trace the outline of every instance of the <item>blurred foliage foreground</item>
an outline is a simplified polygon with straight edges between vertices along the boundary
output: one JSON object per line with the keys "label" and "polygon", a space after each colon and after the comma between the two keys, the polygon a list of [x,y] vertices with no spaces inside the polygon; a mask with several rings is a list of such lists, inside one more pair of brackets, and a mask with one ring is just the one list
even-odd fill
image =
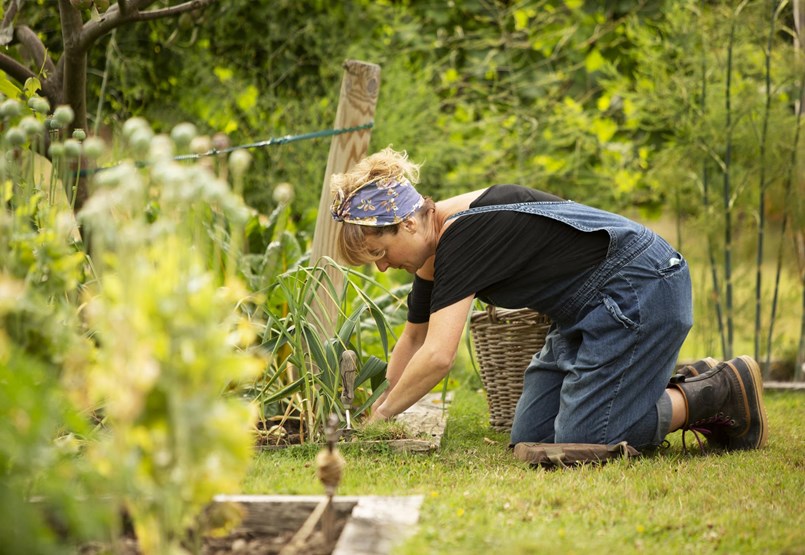
{"label": "blurred foliage foreground", "polygon": [[[169,135],[157,135],[143,118],[127,120],[114,167],[92,170],[110,149],[100,138],[86,138],[81,129],[64,137],[73,110],[63,105],[52,111],[45,100],[33,95],[26,104],[14,99],[2,101],[5,155],[0,161],[3,206],[0,210],[0,534],[9,553],[55,552],[94,539],[111,541],[120,534],[120,513],[130,516],[141,550],[146,553],[176,553],[191,531],[199,531],[198,515],[214,494],[237,491],[257,443],[284,440],[292,429],[299,441],[317,441],[324,416],[350,409],[357,415],[372,402],[370,382],[376,395],[382,392],[388,341],[385,308],[372,300],[382,288],[358,274],[346,272],[345,286],[337,288],[322,269],[304,267],[304,249],[287,218],[293,189],[278,188],[279,208],[266,217],[245,206],[240,193],[251,156],[246,150],[235,150],[227,157],[207,157],[179,163],[174,155],[209,146],[209,138],[197,136],[193,125],[178,124]],[[346,348],[360,354],[354,404],[341,406],[339,360]],[[310,308],[319,291],[333,299],[340,310],[335,337],[325,337]],[[78,179],[87,179],[94,194],[75,217],[72,205]],[[398,297],[385,292],[386,305],[394,309]],[[367,344],[360,336],[367,325],[374,331]]]}

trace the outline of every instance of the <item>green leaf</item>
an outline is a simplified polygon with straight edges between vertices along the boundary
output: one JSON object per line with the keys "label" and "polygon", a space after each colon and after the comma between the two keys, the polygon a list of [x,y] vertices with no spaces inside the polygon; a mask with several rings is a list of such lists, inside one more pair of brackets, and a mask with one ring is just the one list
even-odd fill
{"label": "green leaf", "polygon": [[316,329],[304,322],[301,326],[303,335],[309,349],[312,360],[312,362],[322,370],[328,367],[328,355]]}
{"label": "green leaf", "polygon": [[371,380],[371,385],[373,390],[382,383],[383,379],[385,379],[385,372],[388,366],[386,362],[372,355],[362,366],[355,380],[356,387],[362,384],[368,380]]}
{"label": "green leaf", "polygon": [[614,179],[614,183],[618,192],[623,193],[629,193],[634,190],[640,179],[640,173],[630,171],[625,169],[621,169],[616,172]]}
{"label": "green leaf", "polygon": [[222,83],[229,81],[233,78],[234,73],[231,69],[222,67],[215,67],[213,71],[214,73]]}
{"label": "green leaf", "polygon": [[594,48],[587,56],[585,59],[585,68],[588,73],[592,73],[601,69],[606,65],[606,61],[598,49]]}
{"label": "green leaf", "polygon": [[265,406],[287,398],[299,391],[304,383],[305,376],[302,376],[292,383],[271,395],[264,398],[260,399]]}
{"label": "green leaf", "polygon": [[36,95],[36,92],[41,89],[41,85],[40,81],[36,78],[31,77],[26,80],[24,86],[24,90],[25,96],[29,98]]}
{"label": "green leaf", "polygon": [[526,10],[519,9],[514,11],[515,28],[516,32],[527,28],[528,24],[529,16]]}
{"label": "green leaf", "polygon": [[373,389],[372,395],[355,411],[354,416],[358,416],[371,406],[382,394],[389,386],[389,382],[384,379],[382,383],[375,389]]}
{"label": "green leaf", "polygon": [[363,313],[367,309],[366,305],[360,305],[342,325],[338,333],[338,337],[342,344],[347,344],[355,329]]}
{"label": "green leaf", "polygon": [[253,85],[249,85],[242,93],[238,95],[236,102],[239,108],[244,111],[248,111],[252,109],[256,106],[258,97],[259,96],[258,89]]}
{"label": "green leaf", "polygon": [[455,68],[451,68],[443,73],[442,80],[445,85],[451,85],[459,80],[459,73]]}
{"label": "green leaf", "polygon": [[9,80],[4,71],[0,75],[0,92],[8,98],[13,99],[18,99],[22,91],[13,83]]}
{"label": "green leaf", "polygon": [[603,144],[610,140],[618,130],[618,125],[613,120],[606,118],[593,120],[592,131],[596,136],[599,142]]}

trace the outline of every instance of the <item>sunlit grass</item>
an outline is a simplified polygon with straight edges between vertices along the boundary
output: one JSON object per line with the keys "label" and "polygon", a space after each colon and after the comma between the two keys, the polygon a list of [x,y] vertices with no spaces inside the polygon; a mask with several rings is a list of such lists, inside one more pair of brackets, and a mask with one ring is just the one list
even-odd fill
{"label": "sunlit grass", "polygon": [[[611,463],[607,466],[558,471],[534,470],[514,459],[507,448],[507,436],[488,429],[486,401],[480,392],[463,389],[456,392],[442,449],[433,455],[411,455],[351,448],[344,451],[347,464],[339,495],[424,495],[417,534],[395,551],[398,555],[455,554],[585,553],[593,550],[670,553],[805,553],[805,513],[802,509],[805,490],[805,394],[769,392],[766,397],[771,433],[766,450],[718,455],[687,454],[682,451],[678,433],[671,436],[671,447],[655,456]],[[279,494],[319,494],[323,492],[315,477],[315,446],[262,453],[257,457],[243,488],[248,493]]]}

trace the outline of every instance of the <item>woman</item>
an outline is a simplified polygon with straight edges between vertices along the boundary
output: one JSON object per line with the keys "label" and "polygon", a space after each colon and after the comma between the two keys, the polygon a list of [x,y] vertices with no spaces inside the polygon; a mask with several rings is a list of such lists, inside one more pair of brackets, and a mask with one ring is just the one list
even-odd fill
{"label": "woman", "polygon": [[399,414],[429,392],[451,369],[474,298],[504,308],[530,308],[546,314],[554,321],[541,353],[536,353],[525,372],[523,393],[516,408],[510,442],[538,442],[611,444],[624,441],[639,448],[660,445],[666,434],[680,428],[702,431],[715,445],[727,449],[759,448],[766,443],[767,427],[758,364],[747,356],[718,364],[710,359],[697,363],[669,381],[682,344],[692,324],[691,289],[687,261],[654,232],[626,218],[525,187],[499,185],[436,202],[416,192],[419,169],[405,154],[388,148],[360,161],[350,172],[332,176],[333,218],[341,222],[338,247],[348,264],[374,263],[380,271],[395,267],[416,275],[408,301],[408,320],[390,358],[387,374],[390,386],[373,407],[372,419],[387,419]]}

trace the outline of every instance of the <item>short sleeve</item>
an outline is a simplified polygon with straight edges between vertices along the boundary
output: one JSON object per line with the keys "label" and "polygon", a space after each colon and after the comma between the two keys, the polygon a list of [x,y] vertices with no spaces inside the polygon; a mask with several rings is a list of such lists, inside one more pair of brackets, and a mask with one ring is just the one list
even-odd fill
{"label": "short sleeve", "polygon": [[420,323],[425,323],[429,321],[430,313],[431,298],[434,285],[433,281],[426,280],[415,274],[413,285],[407,299],[408,307],[408,314],[407,318],[408,322],[417,324]]}

